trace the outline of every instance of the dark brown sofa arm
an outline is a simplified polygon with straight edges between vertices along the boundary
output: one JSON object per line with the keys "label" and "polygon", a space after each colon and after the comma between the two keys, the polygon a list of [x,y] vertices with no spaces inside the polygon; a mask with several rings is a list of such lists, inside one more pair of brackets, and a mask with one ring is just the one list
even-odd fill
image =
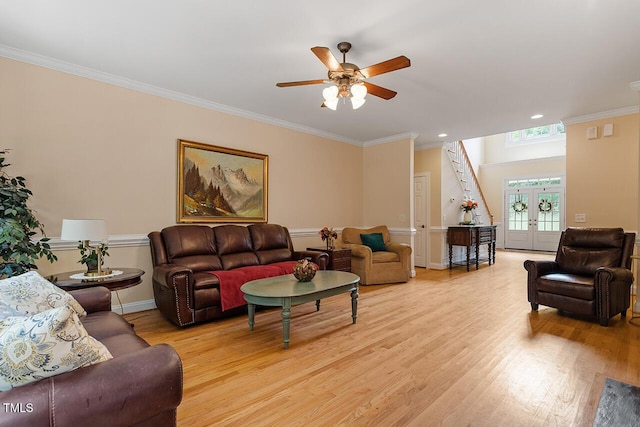
{"label": "dark brown sofa arm", "polygon": [[[1,401],[25,409],[21,412],[5,412],[0,418],[0,426],[40,426],[57,425],[61,426],[84,425],[93,427],[106,426],[131,426],[145,421],[167,411],[174,411],[182,399],[182,366],[180,358],[174,349],[166,344],[159,344],[94,365],[25,385],[0,393]],[[169,417],[172,421],[171,425],[175,425],[175,417]]]}
{"label": "dark brown sofa arm", "polygon": [[314,251],[307,250],[305,251],[294,251],[292,256],[294,260],[298,260],[306,258],[310,258],[312,262],[316,263],[319,267],[320,270],[326,270],[329,261],[329,256],[326,252]]}
{"label": "dark brown sofa arm", "polygon": [[597,288],[604,285],[619,285],[630,286],[634,279],[631,270],[619,267],[615,268],[599,267],[595,273],[594,284]]}
{"label": "dark brown sofa arm", "polygon": [[181,326],[192,324],[195,322],[194,313],[195,305],[194,284],[193,271],[187,267],[175,264],[163,264],[155,267],[153,271],[153,281],[154,295],[158,309],[167,317],[177,324]]}
{"label": "dark brown sofa arm", "polygon": [[596,314],[602,326],[607,326],[609,318],[620,312],[624,318],[630,305],[630,288],[633,281],[633,274],[630,270],[623,268],[613,268],[601,267],[596,270],[594,278],[595,292],[599,296],[597,299]]}
{"label": "dark brown sofa arm", "polygon": [[536,282],[537,278],[543,275],[552,273],[558,269],[558,265],[555,261],[541,260],[526,260],[524,263],[524,268],[528,271],[527,280],[527,290],[528,300],[531,304],[533,310],[537,312],[538,303]]}
{"label": "dark brown sofa arm", "polygon": [[191,278],[193,274],[193,271],[187,267],[176,264],[162,264],[154,267],[152,277],[154,281],[163,286],[172,289],[182,281],[176,281],[177,276],[187,278],[187,282],[191,283],[192,282]]}
{"label": "dark brown sofa arm", "polygon": [[525,260],[524,263],[524,268],[528,271],[529,279],[535,279],[543,275],[552,273],[558,269],[558,265],[555,261],[551,261],[543,260],[544,261],[536,260]]}
{"label": "dark brown sofa arm", "polygon": [[103,311],[112,311],[111,302],[111,292],[105,287],[93,287],[89,288],[74,290],[69,292],[87,312],[88,314],[91,313]]}

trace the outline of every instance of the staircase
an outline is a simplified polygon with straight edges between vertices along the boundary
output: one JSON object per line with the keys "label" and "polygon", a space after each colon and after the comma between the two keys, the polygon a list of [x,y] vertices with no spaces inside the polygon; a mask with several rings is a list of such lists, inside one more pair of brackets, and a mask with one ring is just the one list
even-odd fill
{"label": "staircase", "polygon": [[464,193],[465,199],[472,199],[478,202],[478,208],[474,212],[476,224],[488,224],[493,225],[493,216],[489,209],[466,151],[462,141],[446,142],[444,146],[451,164],[458,178],[461,187]]}

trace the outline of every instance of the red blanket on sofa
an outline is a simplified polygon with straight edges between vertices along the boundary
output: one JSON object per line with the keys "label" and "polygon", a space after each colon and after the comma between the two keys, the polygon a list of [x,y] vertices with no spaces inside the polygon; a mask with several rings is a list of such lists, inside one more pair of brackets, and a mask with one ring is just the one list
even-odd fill
{"label": "red blanket on sofa", "polygon": [[285,261],[267,265],[263,265],[242,267],[231,270],[223,270],[212,271],[210,272],[218,278],[220,293],[222,310],[224,311],[247,304],[241,291],[240,287],[245,283],[253,280],[289,274],[292,274],[296,261]]}

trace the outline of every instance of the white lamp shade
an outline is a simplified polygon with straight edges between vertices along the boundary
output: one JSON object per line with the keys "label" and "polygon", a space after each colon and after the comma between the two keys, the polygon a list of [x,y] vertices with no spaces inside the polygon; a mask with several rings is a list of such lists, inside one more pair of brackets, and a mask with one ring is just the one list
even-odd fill
{"label": "white lamp shade", "polygon": [[63,219],[61,235],[60,240],[66,240],[83,241],[87,240],[92,241],[103,241],[107,239],[108,235],[106,221],[102,219]]}

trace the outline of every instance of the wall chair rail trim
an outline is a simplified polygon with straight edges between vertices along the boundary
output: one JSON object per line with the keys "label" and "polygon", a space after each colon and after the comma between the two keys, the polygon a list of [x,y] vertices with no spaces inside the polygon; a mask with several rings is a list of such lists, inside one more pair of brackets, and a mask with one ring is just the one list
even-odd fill
{"label": "wall chair rail trim", "polygon": [[[149,240],[146,234],[124,234],[120,235],[110,235],[108,239],[108,244],[110,248],[125,247],[130,247],[149,246]],[[48,241],[53,251],[77,250],[78,243],[73,241],[64,241],[57,237],[53,237]],[[299,238],[318,237],[318,232],[320,228],[303,228],[299,229],[290,229],[290,234],[292,238]],[[415,229],[409,228],[389,228],[390,234],[399,236],[404,235],[415,235]],[[342,227],[334,227],[338,232],[342,232]],[[357,227],[360,228],[372,228],[370,227]]]}
{"label": "wall chair rail trim", "polygon": [[[146,235],[138,234],[124,234],[122,235],[110,235],[108,239],[108,245],[110,248],[121,247],[126,247],[149,246],[149,240]],[[48,242],[53,250],[77,250],[78,242],[62,240],[58,237],[50,239]]]}

